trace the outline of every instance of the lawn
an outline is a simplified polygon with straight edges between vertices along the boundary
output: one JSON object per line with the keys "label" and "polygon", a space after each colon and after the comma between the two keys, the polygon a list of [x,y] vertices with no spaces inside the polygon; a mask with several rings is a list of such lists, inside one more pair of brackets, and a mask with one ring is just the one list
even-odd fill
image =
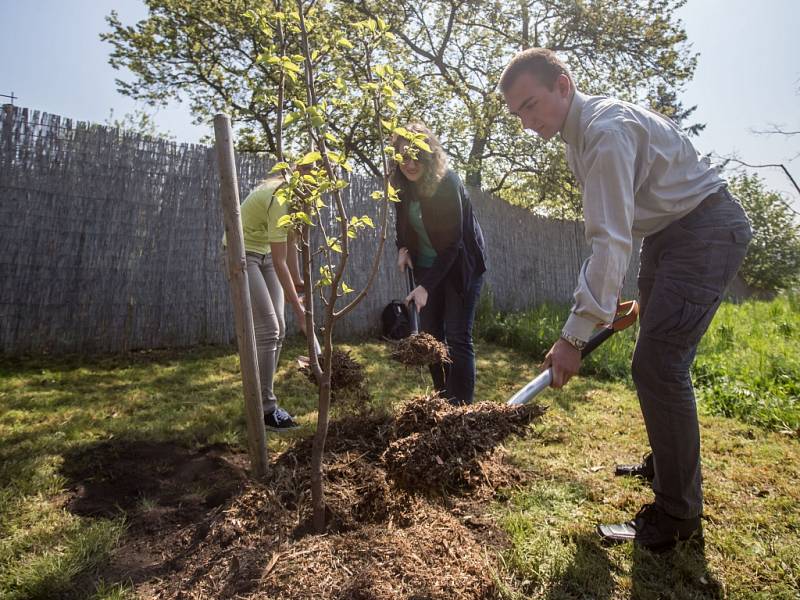
{"label": "lawn", "polygon": [[[647,447],[635,394],[628,382],[581,377],[561,392],[547,391],[540,399],[550,407],[531,436],[507,444],[512,461],[527,474],[520,484],[501,490],[484,508],[505,536],[506,542],[486,549],[492,556],[499,595],[506,598],[797,598],[800,594],[800,443],[794,429],[701,411],[706,504],[704,548],[690,543],[662,556],[635,550],[628,546],[602,547],[593,532],[597,521],[626,519],[651,497],[645,485],[612,477],[614,462],[637,460]],[[0,368],[0,598],[147,598],[145,588],[134,588],[127,581],[96,577],[127,533],[126,511],[85,517],[70,510],[67,501],[72,485],[69,464],[85,450],[107,442],[166,444],[189,449],[216,447],[242,452],[246,448],[237,356],[228,348],[197,348],[183,352],[145,352],[117,358],[75,359],[5,359]],[[392,362],[385,344],[367,341],[344,346],[366,365],[374,405],[393,408],[426,389],[428,377]],[[530,354],[483,341],[477,345],[479,377],[475,399],[502,402],[535,372]],[[293,365],[302,345],[293,339],[284,350],[277,388],[282,403],[300,419],[301,430],[284,438],[270,437],[270,451],[273,458],[314,429],[315,390]],[[141,497],[137,506],[147,506],[148,498]]]}

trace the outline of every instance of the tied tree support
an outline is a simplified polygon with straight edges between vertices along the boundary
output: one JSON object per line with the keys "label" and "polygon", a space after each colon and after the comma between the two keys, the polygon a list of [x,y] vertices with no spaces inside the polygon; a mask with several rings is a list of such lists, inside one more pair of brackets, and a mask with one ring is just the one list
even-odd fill
{"label": "tied tree support", "polygon": [[240,213],[240,205],[230,118],[225,114],[217,114],[214,118],[215,142],[219,170],[220,188],[220,197],[223,213],[226,239],[227,265],[234,311],[236,334],[242,376],[248,437],[248,447],[252,470],[255,477],[262,478],[266,476],[268,468],[265,427],[256,351],[255,335],[246,268],[245,248]]}

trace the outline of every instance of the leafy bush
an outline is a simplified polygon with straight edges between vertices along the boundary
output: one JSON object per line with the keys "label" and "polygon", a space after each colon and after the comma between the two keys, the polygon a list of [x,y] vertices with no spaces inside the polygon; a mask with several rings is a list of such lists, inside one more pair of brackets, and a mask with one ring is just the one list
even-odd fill
{"label": "leafy bush", "polygon": [[750,176],[744,175],[731,179],[729,186],[732,193],[739,198],[751,221],[754,236],[750,244],[740,275],[748,284],[757,288],[770,291],[790,289],[800,282],[800,228],[795,219],[795,215],[778,193],[765,189],[763,181],[756,175]]}

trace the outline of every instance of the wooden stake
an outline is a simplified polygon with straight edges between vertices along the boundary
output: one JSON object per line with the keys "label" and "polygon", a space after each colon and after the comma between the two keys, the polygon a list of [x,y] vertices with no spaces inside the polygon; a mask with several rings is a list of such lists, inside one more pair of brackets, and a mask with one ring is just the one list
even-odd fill
{"label": "wooden stake", "polygon": [[216,148],[220,180],[220,197],[223,211],[227,250],[227,259],[243,385],[250,459],[253,473],[258,478],[264,477],[268,469],[266,438],[252,313],[246,267],[245,251],[240,213],[240,205],[230,118],[225,114],[217,114],[214,118]]}

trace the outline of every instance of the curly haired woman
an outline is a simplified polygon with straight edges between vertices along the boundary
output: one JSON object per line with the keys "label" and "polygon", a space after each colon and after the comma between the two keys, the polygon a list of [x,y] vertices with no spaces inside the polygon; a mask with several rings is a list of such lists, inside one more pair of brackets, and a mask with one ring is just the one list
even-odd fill
{"label": "curly haired woman", "polygon": [[402,272],[408,267],[413,268],[417,284],[405,300],[408,305],[412,300],[419,311],[421,329],[447,344],[452,363],[431,365],[430,369],[435,389],[456,404],[470,404],[473,400],[475,377],[475,357],[472,338],[472,328],[486,265],[486,258],[482,231],[476,219],[466,190],[458,175],[448,167],[447,156],[435,135],[423,123],[409,123],[404,129],[424,139],[431,151],[422,150],[403,136],[395,136],[392,143],[396,153],[403,156],[403,161],[396,163],[391,182],[399,191],[400,202],[396,204],[396,242],[398,249],[397,265]]}

